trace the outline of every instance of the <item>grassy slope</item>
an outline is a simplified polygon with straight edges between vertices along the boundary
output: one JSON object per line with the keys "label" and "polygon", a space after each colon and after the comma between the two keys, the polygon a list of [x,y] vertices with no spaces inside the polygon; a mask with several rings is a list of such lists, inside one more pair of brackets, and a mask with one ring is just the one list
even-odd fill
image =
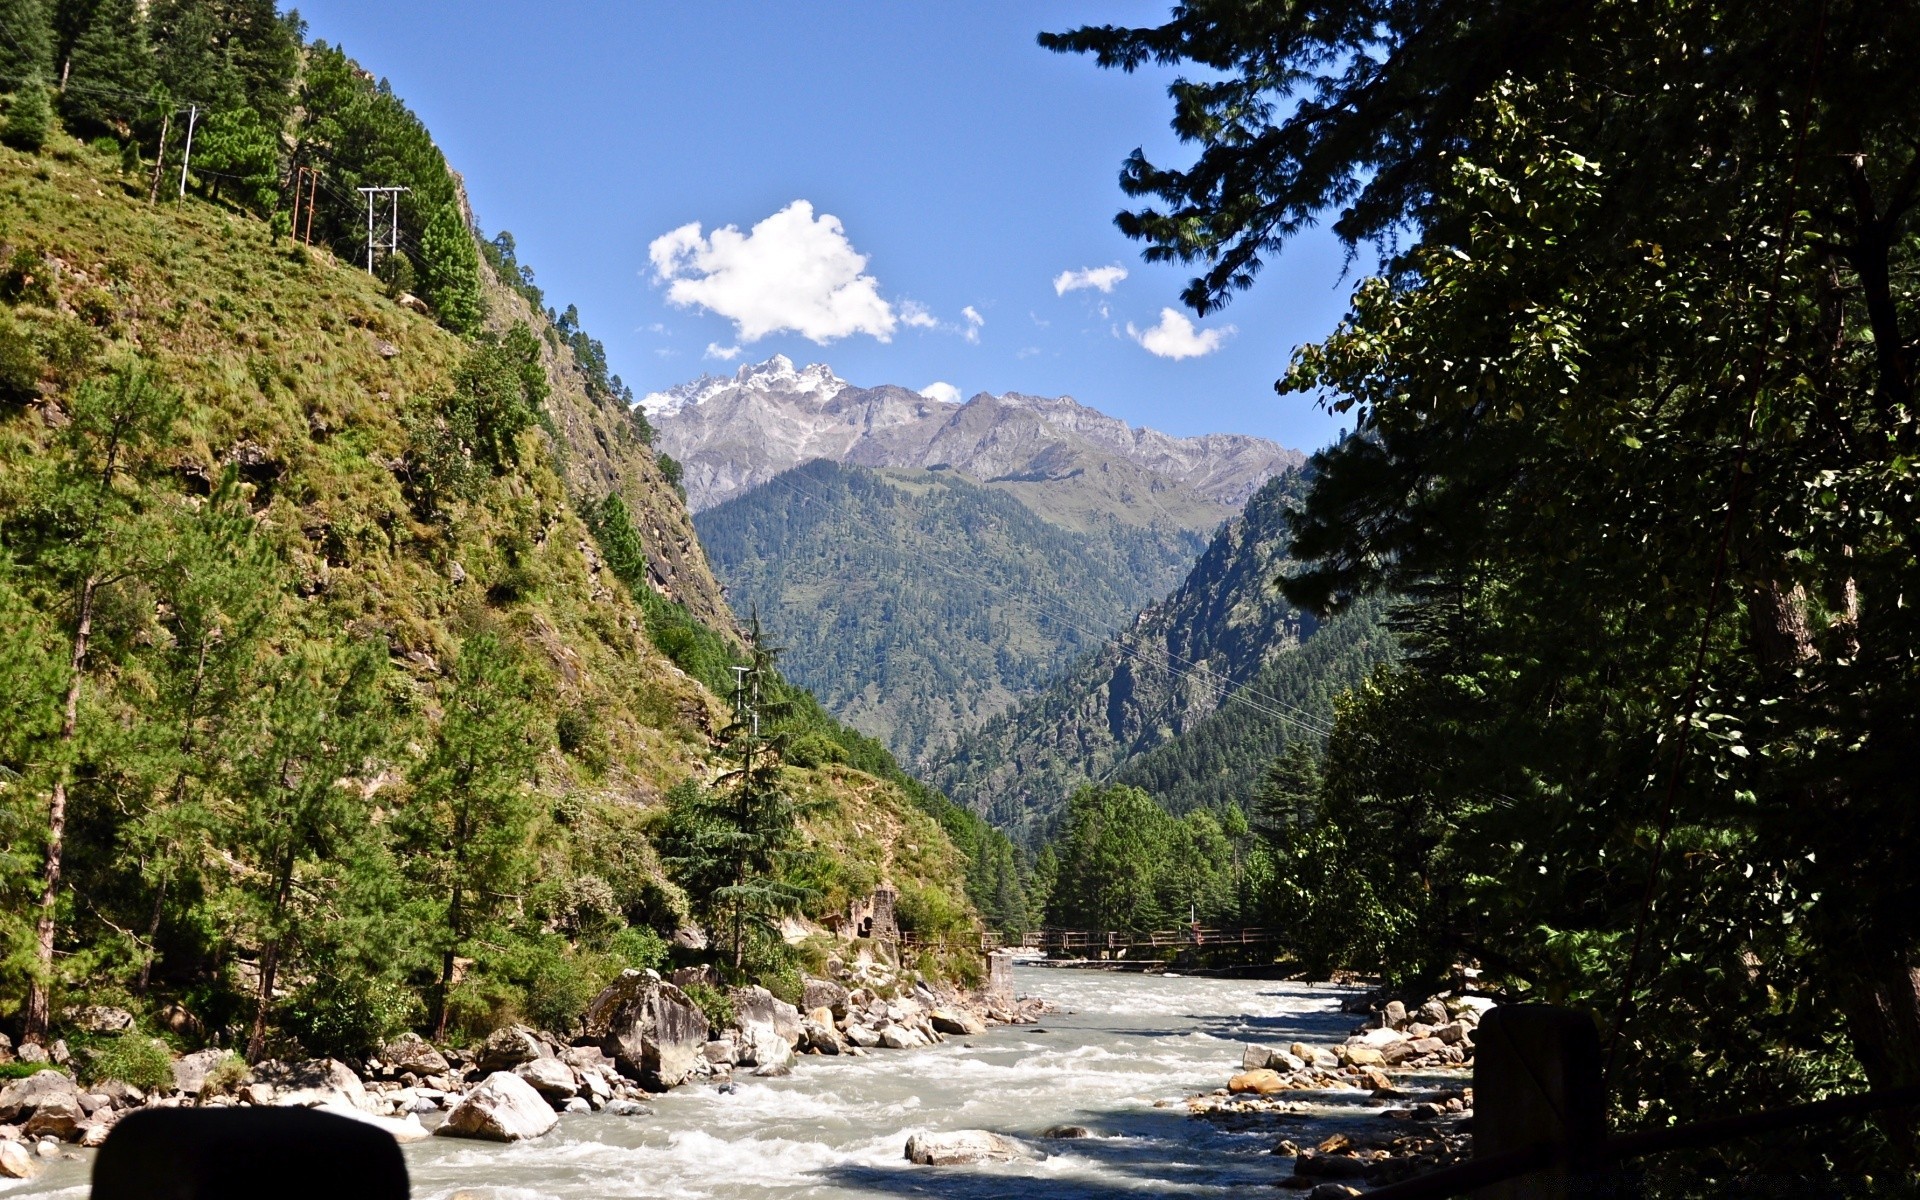
{"label": "grassy slope", "polygon": [[[553,423],[581,444],[555,448],[538,429],[525,434],[522,471],[496,481],[444,526],[422,524],[409,509],[394,469],[406,443],[401,414],[432,402],[464,346],[431,321],[392,304],[366,274],[327,255],[271,241],[264,223],[197,201],[148,207],[141,182],[119,177],[116,163],[61,138],[38,158],[0,148],[0,251],[38,253],[52,268],[53,305],[22,304],[12,315],[44,340],[91,333],[103,358],[137,351],[189,400],[177,457],[182,489],[192,489],[227,461],[250,462],[254,507],[297,570],[301,621],[388,636],[398,666],[424,691],[467,627],[484,622],[508,629],[545,665],[550,705],[589,715],[597,733],[592,753],[552,755],[540,768],[539,786],[571,810],[595,812],[594,837],[549,827],[539,837],[552,868],[595,869],[609,853],[655,870],[641,833],[666,787],[715,768],[708,733],[720,720],[720,702],[651,645],[641,610],[585,549],[592,541],[572,507],[566,475],[621,486],[653,537],[682,543],[667,586],[716,622],[726,619],[724,605],[697,580],[706,571],[677,495],[645,470],[645,449],[611,453],[592,434],[608,416],[587,411],[558,354]],[[827,856],[851,862],[877,859],[900,885],[960,892],[956,851],[899,786],[838,768],[792,773],[797,787],[831,802],[818,823]],[[43,442],[60,416],[60,381],[50,379],[42,403],[0,416],[0,477]]]}

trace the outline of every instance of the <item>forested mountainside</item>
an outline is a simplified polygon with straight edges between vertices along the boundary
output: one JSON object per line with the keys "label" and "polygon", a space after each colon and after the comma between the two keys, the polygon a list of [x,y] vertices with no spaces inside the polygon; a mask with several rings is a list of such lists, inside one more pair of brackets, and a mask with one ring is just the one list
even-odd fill
{"label": "forested mountainside", "polygon": [[[10,77],[0,167],[0,625],[0,818],[9,852],[0,859],[0,1006],[30,1035],[60,1031],[64,1013],[91,1002],[188,1013],[175,1027],[258,1053],[355,1051],[408,1026],[464,1040],[516,1019],[567,1033],[593,990],[623,967],[664,964],[674,930],[727,918],[728,871],[766,869],[785,901],[747,914],[742,970],[784,989],[810,953],[773,933],[777,915],[828,917],[884,880],[900,887],[902,922],[934,932],[974,922],[967,887],[1014,912],[1020,883],[1006,841],[903,774],[879,745],[838,724],[745,647],[705,565],[680,499],[575,314],[551,314],[502,239],[479,247],[461,215],[456,244],[433,240],[436,219],[374,278],[326,248],[293,244],[279,191],[292,152],[319,164],[402,163],[464,213],[458,182],[405,106],[332,47],[302,45],[291,21],[246,27],[288,53],[262,68],[222,7],[177,0],[150,11],[109,4],[72,51],[70,91],[52,116],[41,84]],[[240,62],[263,74],[205,118],[208,129],[265,128],[253,189],[198,154],[185,198],[152,195],[153,155],[181,148],[162,111],[94,112],[81,104],[165,73],[167,23],[182,14],[215,26],[215,83]],[[740,832],[764,868],[716,867],[708,834],[744,786],[765,820]],[[720,698],[738,664],[762,683],[765,729],[750,733]],[[323,186],[315,229],[348,227]],[[743,783],[745,738],[761,766]]]}
{"label": "forested mountainside", "polygon": [[802,466],[696,516],[700,536],[737,609],[756,612],[787,652],[784,660],[793,678],[812,689],[831,712],[921,768],[939,759],[946,745],[994,713],[1043,687],[1063,662],[1094,646],[1131,613],[1173,586],[1201,544],[1194,534],[1091,519],[1075,530],[1042,519],[1015,498],[948,471],[870,470],[821,460]]}
{"label": "forested mountainside", "polygon": [[1175,810],[1247,801],[1251,785],[1290,738],[1322,736],[1332,720],[1332,700],[1388,653],[1389,638],[1371,605],[1322,624],[1289,605],[1274,585],[1287,557],[1286,511],[1306,485],[1300,471],[1271,479],[1250,501],[1243,515],[1220,529],[1176,592],[1142,612],[1121,631],[1074,663],[1045,692],[994,718],[966,737],[940,763],[934,777],[957,801],[987,815],[1000,827],[1037,839],[1076,787],[1123,773]]}
{"label": "forested mountainside", "polygon": [[784,471],[816,458],[871,467],[952,469],[978,482],[1008,489],[1046,518],[1074,528],[1089,520],[1172,526],[1206,532],[1239,509],[1267,478],[1304,460],[1302,455],[1261,438],[1227,433],[1179,439],[1152,429],[1136,428],[1067,397],[978,394],[964,404],[936,399],[896,386],[857,387],[839,378],[823,363],[799,369],[781,355],[742,367],[732,377],[704,377],[640,400],[667,451],[682,463],[690,502],[696,513],[762,484]]}

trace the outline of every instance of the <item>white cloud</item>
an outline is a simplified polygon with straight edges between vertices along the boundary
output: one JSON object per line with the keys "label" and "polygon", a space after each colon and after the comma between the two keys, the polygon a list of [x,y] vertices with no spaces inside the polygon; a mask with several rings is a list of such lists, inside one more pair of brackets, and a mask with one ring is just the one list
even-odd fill
{"label": "white cloud", "polygon": [[1126,333],[1149,352],[1159,357],[1179,360],[1207,355],[1219,349],[1236,329],[1230,325],[1205,331],[1197,330],[1190,319],[1176,309],[1162,308],[1158,325],[1140,331],[1131,322],[1126,325]]}
{"label": "white cloud", "polygon": [[1063,296],[1070,291],[1094,288],[1104,294],[1110,294],[1116,285],[1128,277],[1128,271],[1122,266],[1116,264],[1110,266],[1064,271],[1054,278],[1053,285],[1057,295]]}
{"label": "white cloud", "polygon": [[797,200],[743,232],[729,224],[704,237],[700,223],[690,223],[657,237],[648,248],[657,281],[668,285],[665,298],[678,307],[704,308],[734,322],[739,343],[749,344],[775,333],[792,331],[820,344],[862,332],[887,343],[900,319],[880,293],[877,279],[864,273],[868,259],[853,248],[839,219],[826,213],[816,217],[810,201]]}
{"label": "white cloud", "polygon": [[971,344],[978,344],[980,339],[979,330],[986,323],[984,318],[973,306],[969,305],[962,308],[962,314],[967,323],[963,333],[964,339]]}
{"label": "white cloud", "polygon": [[1017,352],[1016,358],[1023,360],[1040,355],[1042,352],[1041,348],[1036,346],[1028,346]]}
{"label": "white cloud", "polygon": [[723,361],[732,361],[741,355],[743,349],[739,346],[722,346],[717,343],[710,342],[704,353],[705,358]]}
{"label": "white cloud", "polygon": [[924,305],[916,301],[909,300],[901,302],[898,312],[898,318],[902,324],[912,328],[938,328],[939,322]]}
{"label": "white cloud", "polygon": [[961,399],[961,392],[955,385],[942,381],[937,381],[927,385],[919,390],[919,394],[930,399],[945,403],[959,403]]}

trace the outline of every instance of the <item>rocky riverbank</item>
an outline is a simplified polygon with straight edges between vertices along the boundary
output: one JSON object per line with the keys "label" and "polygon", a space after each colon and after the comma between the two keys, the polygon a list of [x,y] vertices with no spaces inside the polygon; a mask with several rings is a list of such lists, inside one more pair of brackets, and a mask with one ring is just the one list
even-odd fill
{"label": "rocky riverbank", "polygon": [[[1411,1009],[1401,1001],[1361,1001],[1351,1006],[1367,1015],[1345,1040],[1331,1045],[1246,1046],[1241,1069],[1222,1087],[1185,1100],[1190,1115],[1232,1130],[1278,1133],[1271,1153],[1293,1158],[1293,1174],[1280,1182],[1283,1187],[1310,1190],[1310,1200],[1338,1200],[1361,1193],[1355,1183],[1384,1184],[1454,1162],[1468,1154],[1473,1097],[1470,1085],[1475,1030],[1492,1001],[1481,997],[1434,995]],[[1339,1127],[1316,1136],[1308,1131]]]}
{"label": "rocky riverbank", "polygon": [[[988,988],[975,994],[931,984],[864,955],[849,963],[829,963],[831,978],[804,978],[801,1005],[784,1002],[758,986],[719,991],[704,968],[674,973],[628,972],[595,997],[570,1043],[518,1025],[498,1030],[477,1048],[444,1050],[411,1033],[352,1063],[333,1059],[247,1064],[226,1050],[208,1049],[173,1060],[170,1081],[147,1090],[110,1078],[82,1085],[66,1065],[47,1062],[44,1070],[0,1088],[0,1177],[27,1178],[45,1161],[100,1144],[123,1115],[148,1107],[306,1106],[378,1125],[403,1143],[435,1136],[518,1142],[546,1135],[568,1113],[600,1112],[629,1117],[649,1114],[648,1100],[661,1091],[699,1080],[727,1087],[737,1072],[766,1077],[788,1073],[802,1056],[860,1056],[919,1047],[985,1032],[991,1025],[1034,1023],[1047,1008],[1043,1001],[1015,998],[1007,963],[995,962]],[[707,997],[724,996],[732,1014],[716,1037],[709,1016],[688,994],[690,988]]]}

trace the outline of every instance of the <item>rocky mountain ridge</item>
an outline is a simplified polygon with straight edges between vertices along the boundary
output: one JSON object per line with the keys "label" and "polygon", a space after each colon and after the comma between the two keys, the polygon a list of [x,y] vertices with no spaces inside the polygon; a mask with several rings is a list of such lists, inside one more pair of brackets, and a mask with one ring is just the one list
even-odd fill
{"label": "rocky mountain ridge", "polygon": [[[1096,780],[1136,783],[1176,809],[1248,799],[1245,793],[1289,737],[1317,737],[1331,720],[1331,700],[1386,653],[1387,638],[1373,606],[1323,624],[1290,606],[1274,585],[1287,557],[1287,510],[1304,485],[1304,473],[1290,472],[1262,486],[1241,516],[1223,525],[1175,592],[1143,610],[1101,646],[1076,659],[1047,690],[983,723],[940,757],[934,780],[950,794],[1006,829],[1036,834],[1079,785]],[[1233,736],[1215,747],[1208,731],[1230,725]],[[1158,771],[1139,771],[1148,759],[1157,759]]]}
{"label": "rocky mountain ridge", "polygon": [[782,472],[815,458],[875,468],[950,469],[1012,492],[1042,516],[1071,527],[1099,510],[1135,522],[1206,531],[1239,509],[1269,476],[1303,462],[1303,455],[1261,438],[1231,433],[1182,438],[1128,424],[1068,397],[979,393],[963,403],[938,400],[895,385],[856,387],[820,363],[798,368],[778,354],[764,363],[745,365],[732,377],[706,376],[639,401],[659,434],[659,446],[682,463],[689,505],[697,513],[761,485]]}

